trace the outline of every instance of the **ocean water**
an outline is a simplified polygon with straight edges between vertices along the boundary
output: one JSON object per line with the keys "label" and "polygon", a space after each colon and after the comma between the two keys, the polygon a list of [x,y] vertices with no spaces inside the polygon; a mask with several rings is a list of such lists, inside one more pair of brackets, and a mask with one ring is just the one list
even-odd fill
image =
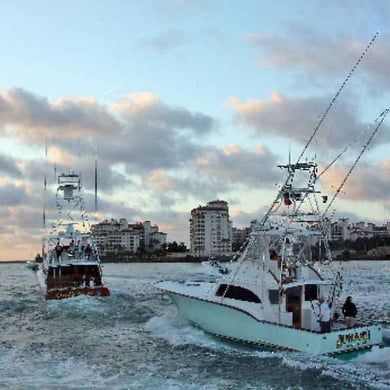
{"label": "ocean water", "polygon": [[32,273],[21,264],[0,264],[0,389],[262,389],[390,389],[390,262],[349,262],[344,265],[345,272],[343,297],[352,294],[361,318],[372,318],[384,324],[385,348],[377,349],[348,361],[293,352],[273,352],[216,338],[192,326],[180,317],[171,301],[152,286],[154,282],[171,279],[182,279],[201,276],[206,271],[201,264],[104,264],[104,278],[111,290],[111,296],[107,298],[78,297],[67,300],[46,302],[41,297]]}

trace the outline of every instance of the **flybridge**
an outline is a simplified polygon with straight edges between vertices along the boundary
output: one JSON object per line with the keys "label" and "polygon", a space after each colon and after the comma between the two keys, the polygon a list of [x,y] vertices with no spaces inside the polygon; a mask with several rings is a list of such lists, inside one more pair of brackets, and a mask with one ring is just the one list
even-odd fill
{"label": "flybridge", "polygon": [[63,191],[64,193],[64,200],[68,200],[69,201],[74,199],[74,196],[73,191],[75,190],[79,190],[80,188],[80,176],[74,173],[70,173],[72,174],[62,174],[58,176],[58,190]]}
{"label": "flybridge", "polygon": [[318,165],[314,162],[306,162],[300,163],[302,162],[298,162],[294,164],[291,164],[291,163],[284,165],[278,165],[279,168],[286,168],[290,171],[288,172],[293,172],[296,170],[309,170],[312,168],[318,167],[316,166]]}

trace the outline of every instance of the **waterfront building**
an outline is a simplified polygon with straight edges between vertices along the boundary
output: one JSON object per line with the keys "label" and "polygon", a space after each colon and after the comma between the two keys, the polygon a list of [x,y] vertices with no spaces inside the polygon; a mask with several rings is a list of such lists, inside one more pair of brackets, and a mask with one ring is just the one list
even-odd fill
{"label": "waterfront building", "polygon": [[345,241],[350,239],[349,219],[347,218],[340,218],[338,221],[331,224],[331,235],[330,240],[341,240]]}
{"label": "waterfront building", "polygon": [[233,252],[234,252],[238,251],[247,240],[252,230],[252,227],[248,227],[240,228],[233,227],[232,230],[232,244]]}
{"label": "waterfront building", "polygon": [[150,221],[138,222],[130,225],[125,218],[121,218],[119,221],[112,219],[101,222],[92,226],[92,231],[101,254],[125,252],[136,253],[140,250],[144,250],[146,252],[150,252],[165,247],[166,243],[166,233],[160,232],[158,225],[152,225]]}
{"label": "waterfront building", "polygon": [[331,230],[331,240],[341,240],[345,241],[348,240],[355,241],[358,239],[365,238],[369,239],[374,237],[383,238],[390,237],[390,221],[381,226],[379,226],[371,222],[366,223],[362,221],[355,223],[350,223],[348,218],[340,218],[337,222],[332,223]]}
{"label": "waterfront building", "polygon": [[228,202],[221,200],[207,202],[207,205],[195,208],[191,211],[190,228],[190,250],[192,255],[197,257],[218,256],[232,256],[232,223],[229,216]]}
{"label": "waterfront building", "polygon": [[167,234],[159,231],[159,227],[156,225],[152,225],[150,221],[145,221],[143,224],[143,235],[145,250],[148,251],[153,251],[165,247],[166,243],[166,238]]}

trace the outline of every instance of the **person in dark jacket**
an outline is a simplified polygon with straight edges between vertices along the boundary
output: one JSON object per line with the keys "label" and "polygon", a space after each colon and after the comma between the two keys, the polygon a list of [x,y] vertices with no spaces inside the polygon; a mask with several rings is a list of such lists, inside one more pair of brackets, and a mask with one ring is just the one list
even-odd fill
{"label": "person in dark jacket", "polygon": [[348,328],[352,328],[355,324],[355,319],[357,312],[356,306],[355,305],[352,301],[352,297],[348,296],[343,306],[342,311],[342,312],[344,316],[346,325]]}

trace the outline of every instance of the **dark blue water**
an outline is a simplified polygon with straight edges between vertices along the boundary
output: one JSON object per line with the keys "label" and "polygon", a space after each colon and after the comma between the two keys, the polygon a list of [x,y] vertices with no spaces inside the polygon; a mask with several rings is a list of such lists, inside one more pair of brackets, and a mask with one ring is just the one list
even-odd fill
{"label": "dark blue water", "polygon": [[78,297],[68,300],[46,302],[42,300],[33,275],[20,264],[0,264],[0,388],[25,389],[291,389],[390,389],[390,262],[351,262],[346,264],[345,287],[343,296],[352,295],[362,317],[372,317],[381,322],[385,328],[386,347],[368,353],[347,362],[327,357],[316,357],[301,353],[266,351],[244,345],[227,342],[208,335],[193,327],[180,317],[171,301],[155,289],[151,283],[159,280],[178,279],[201,275],[205,270],[199,264],[108,264],[104,266],[105,281],[110,286],[112,294],[109,298]]}

